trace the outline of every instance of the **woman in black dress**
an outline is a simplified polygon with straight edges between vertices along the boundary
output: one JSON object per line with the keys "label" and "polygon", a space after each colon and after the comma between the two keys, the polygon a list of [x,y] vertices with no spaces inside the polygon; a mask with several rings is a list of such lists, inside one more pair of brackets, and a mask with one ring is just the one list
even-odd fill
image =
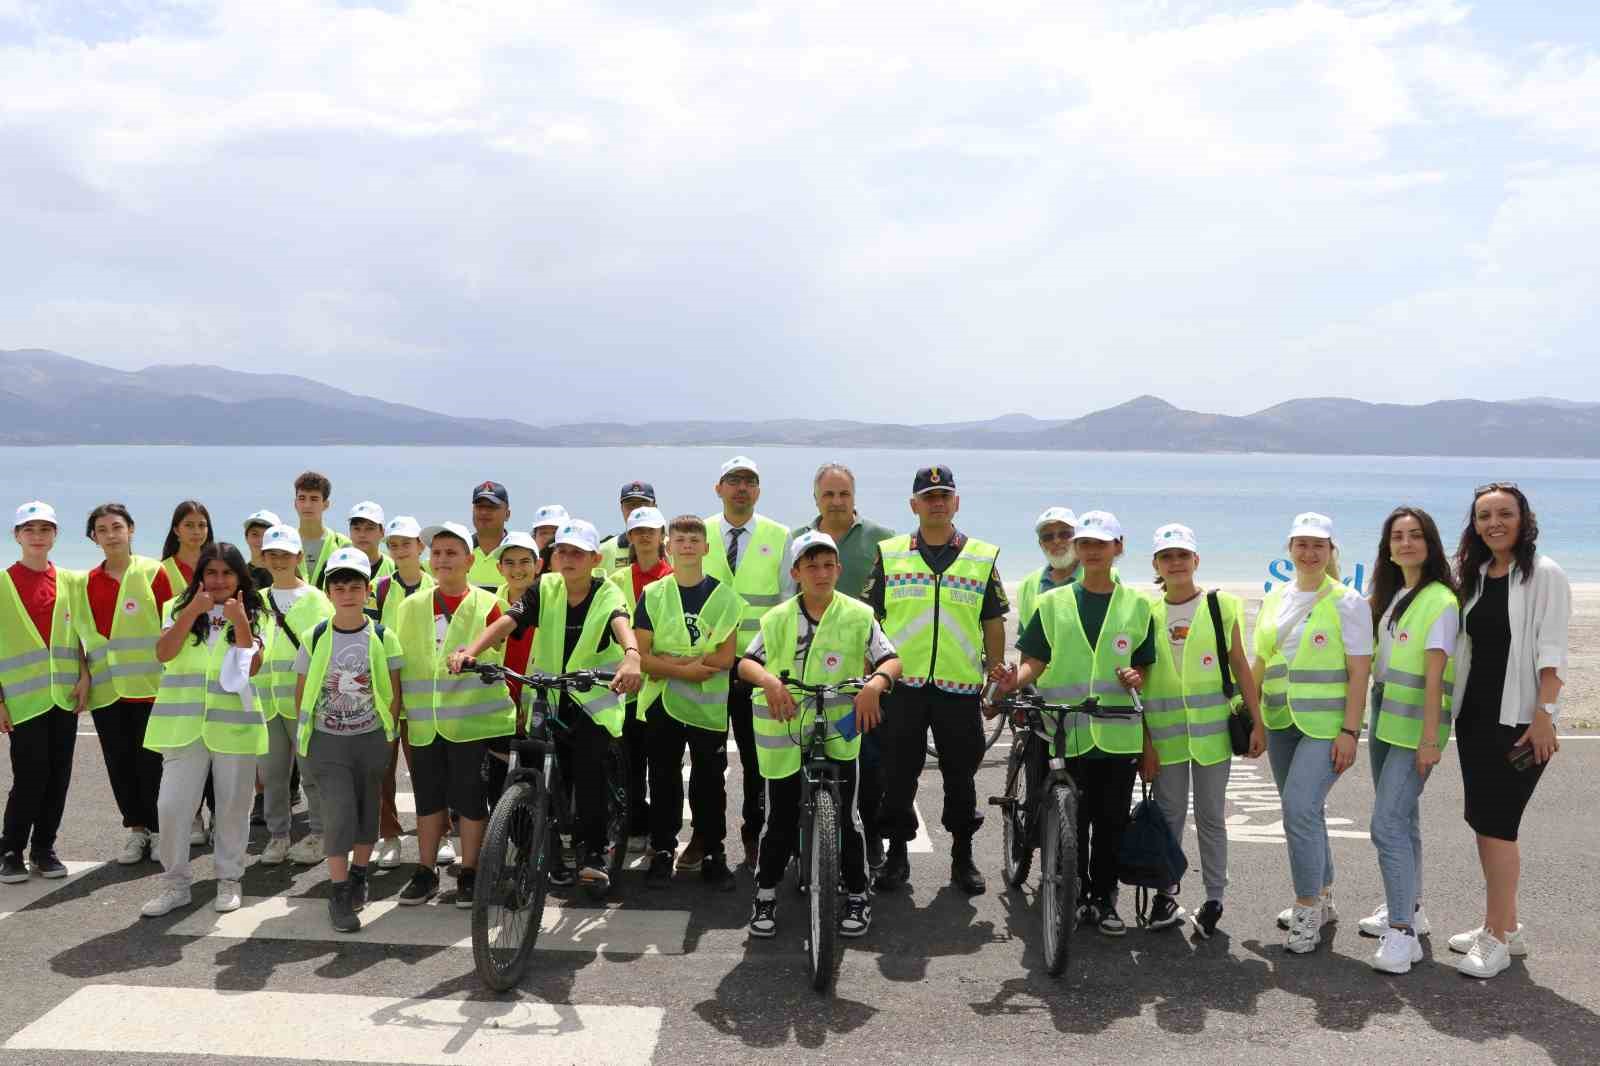
{"label": "woman in black dress", "polygon": [[1536,553],[1537,521],[1525,495],[1512,483],[1493,483],[1477,489],[1456,558],[1463,614],[1454,697],[1457,745],[1462,768],[1466,821],[1474,829],[1486,884],[1484,925],[1450,939],[1450,948],[1465,955],[1458,968],[1468,975],[1488,979],[1506,968],[1512,955],[1526,955],[1527,948],[1517,916],[1516,898],[1520,869],[1518,831],[1523,812],[1552,755],[1560,748],[1555,726],[1565,667],[1571,600],[1569,581],[1553,560]]}

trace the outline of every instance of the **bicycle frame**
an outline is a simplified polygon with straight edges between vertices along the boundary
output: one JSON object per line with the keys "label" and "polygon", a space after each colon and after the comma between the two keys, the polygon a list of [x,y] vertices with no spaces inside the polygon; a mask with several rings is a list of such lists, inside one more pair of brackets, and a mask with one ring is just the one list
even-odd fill
{"label": "bicycle frame", "polygon": [[[815,811],[815,794],[819,788],[828,790],[838,808],[840,797],[840,780],[838,766],[826,757],[826,743],[832,733],[826,712],[827,697],[851,694],[862,689],[868,678],[853,679],[834,685],[811,685],[792,678],[786,670],[778,677],[786,686],[800,694],[804,702],[809,702],[813,709],[812,721],[801,737],[796,738],[791,731],[791,740],[802,748],[800,812],[800,853],[804,857],[810,844],[807,834],[811,816]],[[802,882],[805,875],[806,863],[801,863]]]}

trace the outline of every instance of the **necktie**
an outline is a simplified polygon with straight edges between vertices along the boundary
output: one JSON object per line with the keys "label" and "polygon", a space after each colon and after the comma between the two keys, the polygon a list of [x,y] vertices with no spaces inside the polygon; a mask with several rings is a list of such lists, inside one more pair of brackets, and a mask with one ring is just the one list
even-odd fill
{"label": "necktie", "polygon": [[729,541],[726,552],[727,561],[730,571],[736,570],[738,557],[738,539],[746,530],[740,527],[731,527],[729,531]]}

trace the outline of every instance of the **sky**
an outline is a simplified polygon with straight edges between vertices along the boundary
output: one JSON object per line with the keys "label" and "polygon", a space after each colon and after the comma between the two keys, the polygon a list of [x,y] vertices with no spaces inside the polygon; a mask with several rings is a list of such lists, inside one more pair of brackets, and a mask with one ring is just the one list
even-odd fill
{"label": "sky", "polygon": [[192,362],[299,374],[401,403],[539,422],[778,416],[938,422],[1012,412],[1067,418],[1150,392],[1185,407],[1239,414],[1310,394],[1397,401],[1549,395],[1600,401],[1600,4],[1370,0],[1281,4],[1059,0],[648,2],[225,0],[0,0],[0,348],[42,347],[121,368]]}

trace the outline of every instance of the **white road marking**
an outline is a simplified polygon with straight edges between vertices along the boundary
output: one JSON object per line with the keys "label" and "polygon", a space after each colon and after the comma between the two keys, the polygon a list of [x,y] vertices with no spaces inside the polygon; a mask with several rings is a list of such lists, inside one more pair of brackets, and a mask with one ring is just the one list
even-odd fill
{"label": "white road marking", "polygon": [[551,1005],[529,1000],[402,999],[324,993],[224,992],[208,988],[147,987],[106,984],[85,986],[4,1043],[5,1048],[19,1050],[81,1050],[123,1055],[146,1052],[168,1062],[178,1055],[297,1059],[322,1050],[324,1057],[359,1063],[446,1064],[502,1062],[533,1066],[586,1062],[620,1066],[648,1066],[656,1050],[664,1011],[653,1007]]}
{"label": "white road marking", "polygon": [[101,862],[85,862],[63,861],[68,870],[68,877],[60,879],[45,879],[34,873],[26,883],[0,885],[0,921],[8,918],[35,902],[61,889],[105,864]]}
{"label": "white road marking", "polygon": [[[1286,842],[1281,813],[1281,803],[1275,786],[1266,767],[1255,761],[1234,757],[1226,792],[1229,814],[1225,817],[1229,842],[1279,844]],[[1361,830],[1334,827],[1354,825],[1351,819],[1328,816],[1326,820],[1329,837],[1369,840],[1369,834]],[[1260,815],[1273,816],[1271,821],[1256,822],[1253,817]],[[1186,827],[1189,832],[1195,831],[1192,818]]]}
{"label": "white road marking", "polygon": [[[361,913],[362,929],[356,934],[339,934],[330,927],[326,899],[280,896],[246,897],[240,911],[219,915],[207,906],[167,929],[170,935],[276,940],[357,942],[448,948],[471,948],[470,914],[448,903],[405,908],[392,900],[373,901]],[[555,900],[547,900],[536,949],[584,953],[609,952],[631,954],[684,955],[689,917],[688,911],[562,906]]]}

